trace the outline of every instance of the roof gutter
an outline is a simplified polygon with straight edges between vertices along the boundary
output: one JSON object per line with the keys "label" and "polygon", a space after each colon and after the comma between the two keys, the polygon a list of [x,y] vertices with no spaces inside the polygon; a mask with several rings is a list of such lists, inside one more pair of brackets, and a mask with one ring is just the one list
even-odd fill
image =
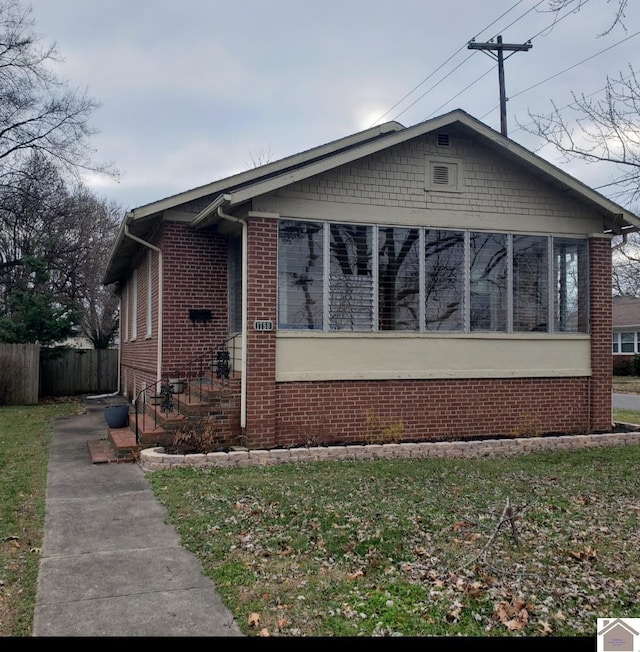
{"label": "roof gutter", "polygon": [[[207,206],[202,211],[196,215],[190,223],[191,227],[200,227],[204,221],[222,207],[229,204],[231,200],[231,196],[227,194],[220,194]],[[219,216],[232,221],[243,222],[239,219],[232,216],[226,216],[224,217],[218,213]]]}
{"label": "roof gutter", "polygon": [[246,387],[247,381],[247,320],[248,276],[248,242],[247,223],[245,219],[239,218],[225,213],[222,209],[223,205],[229,201],[230,197],[227,195],[222,195],[222,201],[213,206],[216,202],[216,200],[199,215],[194,221],[201,217],[202,220],[215,211],[218,217],[225,220],[240,224],[242,228],[242,328],[241,371],[241,403],[240,426],[243,432],[246,426],[247,394]]}
{"label": "roof gutter", "polygon": [[163,258],[161,249],[154,245],[134,235],[130,232],[128,223],[124,223],[124,232],[125,236],[154,251],[158,253],[159,258],[158,267],[158,321],[157,328],[158,332],[157,353],[157,360],[156,381],[159,382],[162,378],[162,355],[163,333]]}

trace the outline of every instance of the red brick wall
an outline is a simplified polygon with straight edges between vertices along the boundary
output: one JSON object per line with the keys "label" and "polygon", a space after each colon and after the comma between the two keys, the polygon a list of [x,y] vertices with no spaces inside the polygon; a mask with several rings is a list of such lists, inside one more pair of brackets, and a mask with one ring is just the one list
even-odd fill
{"label": "red brick wall", "polygon": [[[251,218],[248,227],[248,276],[249,280],[247,310],[247,418],[245,434],[247,444],[252,448],[272,447],[276,442],[276,399],[275,360],[276,342],[275,335],[277,295],[277,221],[259,218]],[[272,320],[275,329],[270,332],[252,330],[254,320]]]}
{"label": "red brick wall", "polygon": [[516,379],[413,380],[309,382],[278,383],[278,416],[277,421],[278,445],[306,444],[315,441],[325,443],[338,440],[356,442],[385,435],[387,442],[395,436],[403,440],[466,438],[481,435],[534,435],[546,432],[583,432],[589,429],[588,414],[589,395],[587,378],[522,378]]}
{"label": "red brick wall", "polygon": [[[162,374],[172,376],[193,359],[215,347],[228,335],[227,301],[227,239],[212,230],[195,231],[183,223],[163,223],[160,237],[154,244],[162,248],[164,293],[163,320],[163,357]],[[123,390],[131,399],[142,387],[143,382],[151,384],[155,382],[157,373],[158,319],[158,276],[159,254],[153,252],[152,283],[153,304],[151,337],[147,337],[146,309],[147,289],[147,255],[144,249],[137,263],[138,294],[137,299],[137,339],[121,343]],[[189,308],[207,308],[212,310],[213,319],[209,322],[190,322],[188,315]],[[124,338],[125,326],[122,322],[121,333]],[[126,319],[126,309],[122,315]]]}
{"label": "red brick wall", "polygon": [[591,392],[591,428],[595,431],[610,428],[612,421],[611,393],[612,389],[612,292],[611,285],[612,269],[610,240],[602,238],[592,238],[589,243],[590,303],[591,363],[592,372],[590,394]]}
{"label": "red brick wall", "polygon": [[[147,285],[149,276],[148,249],[142,249],[139,256],[136,260],[137,278],[137,334],[135,339],[132,338],[131,328],[129,326],[129,340],[123,340],[121,344],[122,392],[130,398],[134,399],[144,383],[151,384],[155,382],[157,359],[157,315],[158,275],[159,256],[157,252],[152,251],[151,279],[152,289],[151,336],[147,338]],[[120,331],[121,337],[125,337],[127,331],[125,324],[127,320],[131,323],[129,312],[133,276],[129,276],[126,296],[127,300],[121,315]]]}
{"label": "red brick wall", "polygon": [[[161,242],[163,252],[164,280],[163,373],[171,376],[178,373],[187,363],[206,353],[218,345],[228,336],[227,294],[227,239],[211,229],[197,231],[184,224],[170,222],[164,225]],[[212,310],[212,320],[208,322],[190,322],[188,312],[190,308]]]}

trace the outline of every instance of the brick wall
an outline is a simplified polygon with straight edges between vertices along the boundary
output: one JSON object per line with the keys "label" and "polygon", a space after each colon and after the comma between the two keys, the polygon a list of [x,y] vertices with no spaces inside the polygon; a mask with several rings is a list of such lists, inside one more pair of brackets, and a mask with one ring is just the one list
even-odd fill
{"label": "brick wall", "polygon": [[[228,335],[227,301],[227,242],[225,237],[217,234],[215,229],[196,231],[184,224],[169,222],[162,225],[159,239],[154,243],[163,250],[164,315],[163,324],[163,375],[176,376],[184,365],[216,346]],[[137,275],[137,337],[121,343],[122,392],[132,399],[142,389],[143,383],[151,384],[156,383],[158,334],[158,277],[159,255],[154,251],[152,255],[152,324],[151,335],[147,337],[147,282],[149,270],[146,249],[136,261]],[[213,319],[209,322],[193,322],[189,320],[188,308],[211,308]],[[131,319],[128,310],[123,310],[123,319]],[[124,322],[120,327],[123,337],[126,330]],[[125,294],[129,297],[131,277]]]}
{"label": "brick wall", "polygon": [[467,438],[483,435],[506,435],[533,436],[548,432],[588,432],[589,382],[587,378],[521,378],[513,379],[353,381],[278,383],[277,444],[282,445],[325,443],[338,440],[354,442],[401,439],[405,440]]}
{"label": "brick wall", "polygon": [[591,238],[589,244],[590,303],[591,365],[592,372],[590,392],[591,396],[591,428],[597,430],[610,427],[612,416],[611,394],[612,388],[612,307],[611,288],[612,266],[610,240],[603,238]]}
{"label": "brick wall", "polygon": [[[163,372],[170,376],[179,372],[185,364],[208,352],[219,344],[227,337],[228,329],[227,298],[227,239],[217,233],[215,228],[197,231],[182,223],[167,223],[163,230],[161,245],[163,251],[164,283]],[[212,310],[212,320],[207,322],[192,322],[189,318],[189,308]]]}
{"label": "brick wall", "polygon": [[276,342],[275,331],[255,331],[252,327],[255,320],[270,320],[276,325],[277,285],[277,221],[259,218],[250,218],[248,230],[248,276],[249,280],[247,310],[247,375],[246,382],[247,404],[247,420],[245,433],[246,441],[251,448],[269,447],[276,444],[276,397],[275,364]]}

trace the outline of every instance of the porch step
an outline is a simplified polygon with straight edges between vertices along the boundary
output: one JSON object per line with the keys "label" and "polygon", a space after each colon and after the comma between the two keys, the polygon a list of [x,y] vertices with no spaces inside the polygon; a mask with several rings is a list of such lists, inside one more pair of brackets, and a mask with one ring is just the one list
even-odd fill
{"label": "porch step", "polygon": [[122,428],[118,429],[109,429],[107,439],[93,440],[87,442],[90,459],[93,464],[132,462],[137,461],[140,447],[136,444],[134,432],[133,434],[129,428]]}

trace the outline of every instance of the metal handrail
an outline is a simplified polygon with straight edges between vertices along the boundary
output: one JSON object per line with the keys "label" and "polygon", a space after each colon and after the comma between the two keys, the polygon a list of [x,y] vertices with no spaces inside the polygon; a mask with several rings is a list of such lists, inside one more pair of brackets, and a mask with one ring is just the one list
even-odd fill
{"label": "metal handrail", "polygon": [[[196,397],[198,401],[202,401],[206,385],[207,389],[212,390],[217,387],[220,392],[228,385],[231,374],[235,377],[238,373],[232,363],[236,358],[236,339],[240,334],[235,334],[219,343],[203,354],[193,359],[173,375],[164,375],[161,379],[139,391],[133,402],[135,411],[135,432],[136,444],[139,444],[139,414],[141,405],[143,414],[147,414],[147,402],[152,398],[159,400],[160,410],[153,409],[153,424],[155,429],[158,423],[158,412],[168,414],[174,411],[180,412],[180,396],[184,391],[176,391],[174,384],[179,383],[186,387],[186,401],[190,402],[194,396],[193,391],[193,383],[197,381],[198,391]],[[230,351],[229,343],[233,344]]]}

